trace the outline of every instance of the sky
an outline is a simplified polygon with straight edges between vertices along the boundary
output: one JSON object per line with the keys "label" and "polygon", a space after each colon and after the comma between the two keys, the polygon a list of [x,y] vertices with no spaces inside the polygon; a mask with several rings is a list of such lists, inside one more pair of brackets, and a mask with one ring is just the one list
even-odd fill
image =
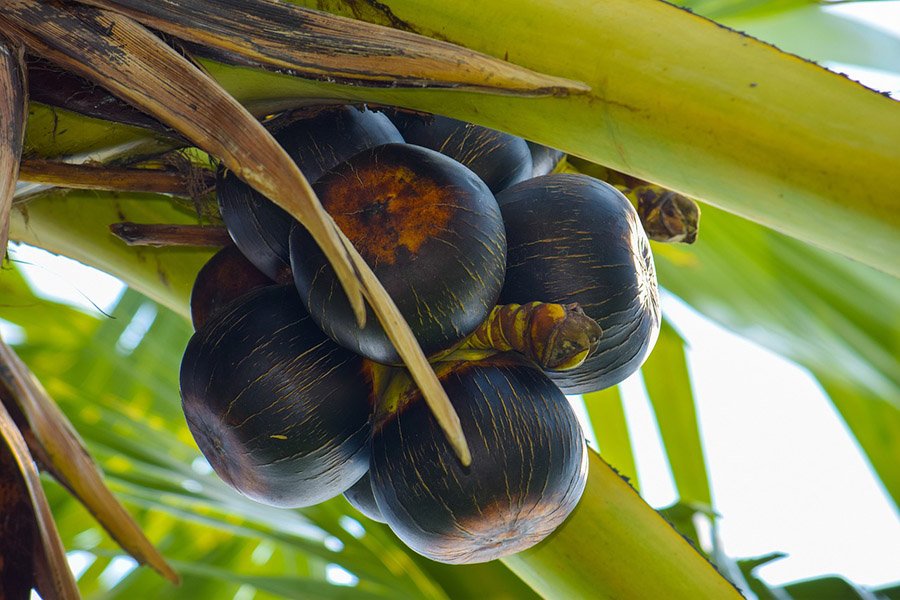
{"label": "sky", "polygon": [[[829,574],[839,574],[858,584],[878,586],[900,581],[900,521],[883,487],[873,475],[861,451],[841,419],[814,380],[803,369],[705,319],[672,295],[663,295],[663,311],[686,340],[702,438],[725,552],[734,557],[752,557],[779,551],[789,555],[757,570],[771,585]],[[125,287],[115,278],[71,261],[26,247],[17,247],[12,252],[26,278],[42,295],[92,311],[110,311]],[[638,376],[623,383],[623,398],[644,497],[654,507],[664,507],[677,498],[653,416]],[[838,4],[828,9],[900,35],[900,2]],[[830,67],[900,98],[900,75],[833,63]],[[0,321],[0,333],[14,343],[19,332]]]}

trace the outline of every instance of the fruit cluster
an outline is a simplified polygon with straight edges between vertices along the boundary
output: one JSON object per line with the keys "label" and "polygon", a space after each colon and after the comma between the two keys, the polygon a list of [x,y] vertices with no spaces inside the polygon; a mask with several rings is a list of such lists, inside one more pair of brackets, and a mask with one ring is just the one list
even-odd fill
{"label": "fruit cluster", "polygon": [[587,457],[583,434],[564,394],[589,392],[614,385],[636,370],[649,352],[660,326],[656,282],[647,238],[630,203],[610,185],[579,174],[549,174],[562,155],[506,134],[442,117],[343,106],[312,109],[272,125],[275,137],[295,160],[332,217],[370,265],[411,326],[457,412],[473,458],[470,466],[460,464],[375,318],[360,329],[332,269],[309,235],[292,218],[223,168],[216,182],[221,214],[237,248],[223,249],[199,274],[191,300],[196,331],[185,352],[181,374],[183,409],[197,444],[221,478],[249,497],[278,506],[309,506],[342,493],[366,515],[387,523],[412,549],[435,560],[458,563],[489,560],[530,547],[551,533],[575,507],[587,479]]}

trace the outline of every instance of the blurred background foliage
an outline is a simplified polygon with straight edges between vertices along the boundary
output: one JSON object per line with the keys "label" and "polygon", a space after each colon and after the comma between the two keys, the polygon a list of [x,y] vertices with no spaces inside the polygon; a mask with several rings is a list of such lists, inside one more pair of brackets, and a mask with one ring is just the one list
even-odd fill
{"label": "blurred background foliage", "polygon": [[[218,480],[198,452],[181,415],[178,382],[180,354],[192,331],[186,319],[128,289],[109,316],[98,316],[37,297],[12,264],[0,273],[0,318],[20,327],[21,339],[15,347],[74,424],[105,473],[112,488],[185,580],[176,589],[147,569],[137,569],[74,499],[48,477],[45,486],[84,595],[90,598],[435,598],[527,598],[535,595],[500,562],[456,568],[432,563],[407,550],[384,526],[364,519],[341,498],[295,512],[264,507],[240,496]],[[660,285],[712,320],[808,369],[819,381],[859,443],[895,505],[900,504],[900,284],[894,278],[705,205],[700,240],[694,247],[654,245]],[[655,351],[642,370],[680,500],[662,513],[685,535],[699,541],[697,515],[710,525],[711,541],[703,550],[743,590],[763,598],[898,598],[899,589],[866,590],[833,576],[771,589],[752,570],[780,555],[737,560],[722,553],[683,341],[675,329],[665,324]],[[696,0],[680,4],[808,58],[900,73],[900,39],[824,9],[827,3],[796,0]],[[587,410],[604,458],[640,487],[618,388],[586,396]]]}

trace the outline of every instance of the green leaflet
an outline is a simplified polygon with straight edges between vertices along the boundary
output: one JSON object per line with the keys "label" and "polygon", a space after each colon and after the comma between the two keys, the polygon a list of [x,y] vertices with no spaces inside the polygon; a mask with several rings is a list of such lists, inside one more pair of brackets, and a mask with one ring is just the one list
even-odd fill
{"label": "green leaflet", "polygon": [[629,482],[636,490],[640,491],[639,479],[628,429],[619,386],[583,395],[584,401],[598,445],[600,454],[608,464],[629,480]]}
{"label": "green leaflet", "polygon": [[196,273],[212,254],[212,250],[201,250],[179,247],[157,248],[128,246],[109,232],[109,224],[126,220],[141,223],[172,223],[195,224],[201,221],[199,217],[175,206],[168,196],[149,194],[123,194],[77,190],[47,192],[39,199],[14,207],[11,216],[12,239],[29,243],[75,259],[117,276],[142,293],[184,316],[188,315],[188,300]]}
{"label": "green leaflet", "polygon": [[698,424],[690,376],[687,367],[684,341],[667,321],[663,320],[657,343],[641,370],[643,379],[658,423],[680,502],[712,508],[712,500]]}
{"label": "green leaflet", "polygon": [[738,14],[724,21],[728,25],[774,44],[785,51],[818,61],[831,61],[893,72],[900,70],[900,39],[882,30],[828,11],[824,5],[815,4],[788,11],[748,18]]}
{"label": "green leaflet", "polygon": [[900,471],[897,467],[900,462],[900,408],[886,399],[853,386],[834,381],[828,374],[817,374],[817,378],[832,402],[862,448],[872,467],[879,477],[887,492],[893,500],[896,508],[900,508]]}
{"label": "green leaflet", "polygon": [[653,246],[661,284],[711,319],[819,374],[829,394],[860,442],[897,503],[900,496],[895,474],[897,450],[894,441],[900,436],[900,280],[835,255],[814,248],[711,207],[704,207],[702,238],[692,247]]}

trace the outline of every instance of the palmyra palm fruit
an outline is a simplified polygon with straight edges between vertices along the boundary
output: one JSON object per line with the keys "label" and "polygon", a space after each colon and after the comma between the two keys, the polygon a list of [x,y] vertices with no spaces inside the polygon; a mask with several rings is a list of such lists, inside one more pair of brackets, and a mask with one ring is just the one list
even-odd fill
{"label": "palmyra palm fruit", "polygon": [[[410,144],[387,144],[361,152],[322,176],[313,186],[322,203],[379,278],[415,334],[426,355],[432,355],[452,347],[478,327],[493,308],[502,285],[506,254],[504,227],[494,196],[477,176],[461,164],[437,152]],[[325,332],[339,344],[379,363],[398,364],[400,359],[378,320],[370,314],[365,328],[358,328],[349,304],[331,268],[309,234],[298,226],[291,233],[291,261],[296,286],[311,315]]]}
{"label": "palmyra palm fruit", "polygon": [[553,172],[565,156],[565,153],[560,150],[529,141],[527,143],[531,154],[533,166],[532,177],[536,177],[546,175]]}
{"label": "palmyra palm fruit", "polygon": [[487,185],[495,193],[532,176],[532,166],[531,153],[524,139],[515,136],[469,123],[442,116],[397,111],[390,116],[407,143],[423,146],[449,156],[475,172]]}
{"label": "palmyra palm fruit", "polygon": [[360,512],[367,517],[378,522],[385,523],[385,519],[377,505],[372,488],[370,476],[368,472],[350,488],[344,492],[344,496],[351,505]]}
{"label": "palmyra palm fruit", "polygon": [[528,180],[498,194],[508,239],[508,267],[500,303],[522,303],[536,300],[563,303],[578,302],[588,316],[597,321],[603,331],[598,348],[580,367],[563,373],[548,373],[555,383],[567,394],[587,393],[614,385],[629,376],[642,364],[656,340],[660,323],[660,315],[656,276],[648,240],[634,209],[624,196],[608,184],[583,175],[554,174]]}
{"label": "palmyra palm fruit", "polygon": [[180,380],[184,414],[196,442],[216,473],[227,483],[256,501],[278,506],[310,506],[344,492],[364,474],[368,468],[373,400],[370,374],[362,358],[334,344],[314,325],[291,285],[255,289],[213,316],[191,339],[183,357]]}
{"label": "palmyra palm fruit", "polygon": [[192,321],[195,329],[200,329],[211,316],[241,296],[254,289],[276,284],[249,262],[236,246],[230,245],[218,251],[200,270],[195,280],[190,299]]}
{"label": "palmyra palm fruit", "polygon": [[[307,179],[313,183],[326,171],[360,151],[380,144],[404,141],[396,128],[384,114],[350,106],[327,106],[299,114],[299,118],[275,132],[275,138],[297,164]],[[283,283],[290,282],[290,261],[288,253],[288,237],[294,221],[289,215],[226,169],[220,168],[217,178],[217,195],[222,217],[235,243],[250,261],[272,279]]]}
{"label": "palmyra palm fruit", "polygon": [[430,411],[416,392],[395,411],[379,419],[373,439],[370,475],[376,503],[388,525],[410,548],[431,559],[451,563],[466,563],[487,561],[529,548],[550,534],[574,508],[583,491],[587,475],[587,456],[582,430],[564,395],[538,368],[499,355],[482,362],[463,362],[437,372],[458,415],[472,454],[471,466],[462,467]]}

